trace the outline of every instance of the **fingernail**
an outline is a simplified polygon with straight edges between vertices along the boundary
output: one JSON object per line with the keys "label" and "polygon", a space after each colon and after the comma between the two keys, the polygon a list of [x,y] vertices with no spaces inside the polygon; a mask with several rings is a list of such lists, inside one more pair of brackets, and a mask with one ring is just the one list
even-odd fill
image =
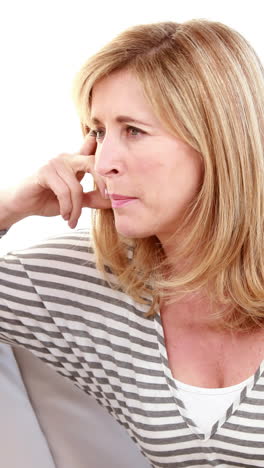
{"label": "fingernail", "polygon": [[71,229],[74,229],[76,227],[77,223],[77,221],[70,221],[68,224]]}

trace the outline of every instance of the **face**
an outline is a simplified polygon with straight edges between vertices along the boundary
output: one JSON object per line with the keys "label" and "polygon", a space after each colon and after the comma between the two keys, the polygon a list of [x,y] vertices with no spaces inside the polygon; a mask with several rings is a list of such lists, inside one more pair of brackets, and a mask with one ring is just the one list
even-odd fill
{"label": "face", "polygon": [[91,129],[97,140],[97,148],[95,158],[95,170],[103,179],[111,198],[116,228],[119,233],[129,238],[141,238],[156,235],[162,243],[174,233],[181,214],[188,204],[194,197],[201,182],[202,172],[202,163],[198,153],[189,146],[170,134],[155,116],[143,93],[141,85],[137,78],[130,72],[123,70],[112,74],[98,82],[93,88],[91,114]]}

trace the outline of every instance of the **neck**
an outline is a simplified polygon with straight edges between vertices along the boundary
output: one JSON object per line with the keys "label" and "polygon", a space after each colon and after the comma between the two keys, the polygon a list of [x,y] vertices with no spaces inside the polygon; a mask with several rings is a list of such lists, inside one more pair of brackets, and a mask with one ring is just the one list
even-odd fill
{"label": "neck", "polygon": [[201,291],[200,293],[188,294],[183,298],[171,303],[167,303],[163,300],[161,300],[160,309],[162,316],[171,322],[171,327],[182,325],[180,326],[188,328],[207,329],[221,329],[220,321],[218,317],[220,313],[226,311],[228,307],[215,302],[211,302],[205,292]]}

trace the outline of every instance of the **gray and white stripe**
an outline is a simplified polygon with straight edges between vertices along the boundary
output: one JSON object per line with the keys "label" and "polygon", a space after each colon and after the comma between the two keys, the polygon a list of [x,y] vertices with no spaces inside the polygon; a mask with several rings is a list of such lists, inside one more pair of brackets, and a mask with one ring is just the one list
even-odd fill
{"label": "gray and white stripe", "polygon": [[[90,235],[87,230],[80,230],[49,239],[28,249],[7,254],[0,260],[0,304],[1,314],[0,323],[1,341],[19,345],[27,348],[97,400],[102,405],[126,428],[131,437],[138,445],[153,467],[167,468],[182,467],[264,467],[264,362],[258,370],[253,381],[243,389],[238,399],[215,425],[207,436],[200,433],[185,408],[177,393],[177,388],[169,368],[160,316],[148,319],[143,316],[148,306],[137,303],[121,291],[110,288],[96,268]],[[3,236],[6,231],[0,231]]]}

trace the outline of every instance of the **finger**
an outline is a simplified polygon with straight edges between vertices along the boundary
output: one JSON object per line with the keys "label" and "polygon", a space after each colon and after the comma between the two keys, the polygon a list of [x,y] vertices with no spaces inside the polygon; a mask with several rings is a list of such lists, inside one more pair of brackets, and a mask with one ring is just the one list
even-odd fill
{"label": "finger", "polygon": [[111,201],[103,198],[98,190],[94,190],[83,194],[83,207],[86,207],[98,209],[107,209],[111,208]]}
{"label": "finger", "polygon": [[90,173],[95,181],[96,187],[94,188],[98,188],[103,198],[105,198],[105,192],[106,186],[105,182],[102,177],[99,176],[97,172],[95,172],[94,167],[94,156],[86,156],[77,154],[73,156],[68,154],[64,155],[65,159],[69,161],[69,163],[73,169],[79,182],[80,182],[86,173]]}
{"label": "finger", "polygon": [[79,218],[81,214],[82,206],[82,201],[83,189],[80,183],[76,179],[74,171],[70,165],[55,158],[52,163],[56,171],[60,178],[64,181],[67,186],[69,190],[68,197],[70,199],[69,206],[71,203],[71,209],[68,213],[70,216],[69,220],[69,224],[77,224]]}
{"label": "finger", "polygon": [[92,166],[90,170],[90,172],[94,180],[94,189],[100,192],[102,198],[107,199],[109,199],[105,181],[94,171],[94,167]]}
{"label": "finger", "polygon": [[95,154],[97,145],[96,138],[88,133],[85,137],[82,145],[78,154],[87,155],[93,155]]}
{"label": "finger", "polygon": [[45,177],[48,181],[48,184],[44,182],[40,182],[41,185],[46,187],[54,193],[58,201],[58,211],[64,219],[67,219],[67,214],[71,213],[72,207],[71,198],[69,188],[62,178],[56,173],[52,167],[46,167]]}
{"label": "finger", "polygon": [[52,159],[54,160],[58,160],[60,165],[62,160],[66,164],[70,166],[75,174],[80,173],[78,177],[85,175],[85,173],[92,173],[93,168],[94,164],[94,156],[89,156],[81,155],[78,153],[73,154],[65,153],[61,153],[61,154],[54,158]]}

